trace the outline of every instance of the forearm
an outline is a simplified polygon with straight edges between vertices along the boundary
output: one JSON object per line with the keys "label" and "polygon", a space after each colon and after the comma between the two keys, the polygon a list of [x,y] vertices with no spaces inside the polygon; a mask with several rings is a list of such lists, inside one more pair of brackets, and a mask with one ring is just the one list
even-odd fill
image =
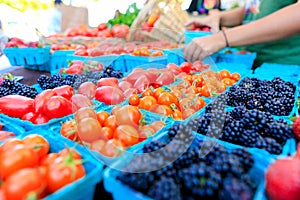
{"label": "forearm", "polygon": [[240,7],[232,10],[224,11],[219,13],[220,17],[220,22],[221,26],[232,27],[236,26],[241,25],[243,20],[244,14],[244,7]]}
{"label": "forearm", "polygon": [[239,46],[256,44],[268,42],[286,38],[300,33],[300,2],[298,0],[298,3],[288,6],[268,16],[248,24],[233,28],[226,31],[227,36],[230,46]]}

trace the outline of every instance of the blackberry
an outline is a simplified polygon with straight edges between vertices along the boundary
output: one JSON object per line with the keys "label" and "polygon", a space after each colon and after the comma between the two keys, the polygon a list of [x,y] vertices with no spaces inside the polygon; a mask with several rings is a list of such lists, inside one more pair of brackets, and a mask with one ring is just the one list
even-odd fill
{"label": "blackberry", "polygon": [[265,137],[269,137],[275,139],[279,144],[283,144],[284,143],[289,139],[294,137],[292,129],[293,128],[284,123],[280,123],[277,121],[274,122],[269,124],[268,123],[268,128],[267,128],[265,133]]}
{"label": "blackberry", "polygon": [[234,200],[249,200],[253,199],[253,192],[251,188],[252,187],[250,187],[242,181],[234,177],[227,177],[223,182],[223,188],[220,192],[219,197],[219,199]]}
{"label": "blackberry", "polygon": [[245,129],[245,125],[242,122],[238,121],[233,121],[224,128],[223,134],[221,138],[223,140],[229,142],[237,143],[239,140],[239,138],[243,133]]}
{"label": "blackberry", "polygon": [[216,157],[214,161],[213,159],[211,166],[212,165],[216,172],[220,173],[220,174],[223,178],[229,175],[232,175],[236,177],[240,177],[244,172],[242,163],[240,163],[238,156],[237,156],[233,154],[222,154],[222,156],[220,157]]}
{"label": "blackberry", "polygon": [[254,97],[253,97],[247,100],[247,102],[245,104],[246,108],[250,110],[262,107],[261,101],[261,97],[260,96],[256,96]]}
{"label": "blackberry", "polygon": [[171,164],[172,165],[168,165],[160,169],[153,172],[154,175],[157,180],[158,180],[163,176],[167,177],[168,178],[172,178],[177,181],[175,182],[178,183],[179,183],[177,179],[177,172],[173,165]]}
{"label": "blackberry", "polygon": [[252,168],[254,164],[254,160],[253,157],[249,151],[246,150],[248,149],[242,148],[238,148],[240,149],[236,149],[231,152],[232,154],[237,156],[239,160],[243,167],[245,173],[249,173],[247,172]]}
{"label": "blackberry", "polygon": [[248,112],[248,111],[245,107],[241,106],[237,107],[235,107],[230,113],[232,118],[236,120],[240,120],[245,117],[245,116]]}
{"label": "blackberry", "polygon": [[177,124],[168,129],[168,133],[167,133],[170,138],[174,138],[177,134],[180,128],[180,125]]}
{"label": "blackberry", "polygon": [[149,153],[157,151],[164,147],[166,144],[161,142],[157,140],[153,140],[155,141],[151,141],[151,142],[144,145],[143,148],[143,152],[145,153]]}
{"label": "blackberry", "polygon": [[155,180],[155,179],[154,175],[150,172],[144,173],[135,173],[121,172],[117,177],[117,179],[134,189],[135,189],[144,193],[147,194],[148,189],[152,186]]}
{"label": "blackberry", "polygon": [[239,136],[238,141],[236,144],[239,144],[246,147],[255,147],[255,146],[257,142],[261,136],[256,132],[253,130],[246,130]]}
{"label": "blackberry", "polygon": [[244,118],[242,119],[241,120],[242,124],[243,122],[245,126],[247,129],[255,130],[253,131],[259,132],[263,131],[265,128],[267,124],[267,121],[264,119],[266,119],[268,114],[262,111],[257,110],[255,109],[256,110],[251,110],[245,114]]}
{"label": "blackberry", "polygon": [[10,94],[10,89],[9,88],[1,87],[0,88],[0,97],[6,96]]}
{"label": "blackberry", "polygon": [[118,78],[122,78],[123,77],[123,73],[119,70],[114,70],[116,71],[112,71],[110,75],[112,77]]}
{"label": "blackberry", "polygon": [[282,146],[275,141],[277,140],[270,138],[264,138],[266,145],[265,143],[265,147],[264,149],[270,153],[273,154],[277,155],[281,153],[282,151]]}
{"label": "blackberry", "polygon": [[197,133],[205,135],[207,134],[208,130],[211,120],[211,112],[210,114],[206,114],[199,118],[198,123]]}
{"label": "blackberry", "polygon": [[6,79],[2,82],[1,87],[9,88],[7,89],[12,89],[15,85],[15,81],[7,79]]}
{"label": "blackberry", "polygon": [[191,127],[192,131],[195,131],[195,133],[198,129],[198,125],[201,118],[193,118],[195,119],[191,119],[188,123],[187,126]]}
{"label": "blackberry", "polygon": [[195,198],[195,199],[208,198],[214,199],[217,195],[217,191],[218,191],[222,181],[220,174],[219,174],[210,166],[209,166],[202,162],[192,165],[188,168],[184,169],[179,172],[179,176],[182,184],[182,192],[186,194]]}
{"label": "blackberry", "polygon": [[109,76],[112,74],[110,73],[114,71],[114,70],[113,66],[109,65],[110,66],[106,66],[103,71],[105,72],[103,73],[105,73]]}
{"label": "blackberry", "polygon": [[151,197],[156,200],[181,200],[180,187],[180,186],[176,184],[174,180],[171,178],[166,177],[162,176],[160,180],[154,183],[154,184],[149,190],[147,194]]}
{"label": "blackberry", "polygon": [[190,150],[186,152],[181,156],[172,164],[173,168],[177,170],[178,171],[188,167],[191,165],[200,161],[197,150],[193,149]]}

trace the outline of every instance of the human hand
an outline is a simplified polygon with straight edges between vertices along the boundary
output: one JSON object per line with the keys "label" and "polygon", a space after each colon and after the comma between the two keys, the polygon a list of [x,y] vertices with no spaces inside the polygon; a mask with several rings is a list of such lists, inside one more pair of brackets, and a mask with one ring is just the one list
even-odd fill
{"label": "human hand", "polygon": [[213,35],[204,37],[196,38],[192,40],[192,42],[187,45],[184,49],[184,56],[187,61],[192,62],[196,61],[197,60],[201,60],[210,55],[216,52],[217,52],[223,48],[226,47],[226,42],[224,37],[222,33],[218,33]]}
{"label": "human hand", "polygon": [[220,29],[220,15],[217,13],[215,13],[203,18],[193,18],[189,20],[189,21],[184,24],[186,28],[187,27],[192,25],[198,28],[199,27],[207,26],[211,28],[211,30],[213,33],[217,33]]}

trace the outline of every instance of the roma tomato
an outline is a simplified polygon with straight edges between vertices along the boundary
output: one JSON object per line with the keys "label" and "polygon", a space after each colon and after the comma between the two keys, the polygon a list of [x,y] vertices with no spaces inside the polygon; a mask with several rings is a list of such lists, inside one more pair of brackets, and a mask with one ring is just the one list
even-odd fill
{"label": "roma tomato", "polygon": [[101,78],[97,83],[97,87],[108,86],[118,87],[118,79],[116,78],[110,77],[112,78]]}
{"label": "roma tomato", "polygon": [[125,99],[125,97],[122,91],[119,89],[115,87],[109,86],[103,86],[96,89],[95,97],[96,99],[97,100],[106,104],[107,105],[113,105],[118,104],[124,101]]}
{"label": "roma tomato", "polygon": [[4,142],[0,147],[0,155],[3,152],[7,151],[15,146],[19,144],[24,144],[23,141],[17,138],[11,138],[11,139],[4,141]]}
{"label": "roma tomato", "polygon": [[47,192],[48,190],[51,194],[52,193],[58,190],[66,185],[71,183],[85,176],[85,170],[81,162],[77,162],[81,160],[76,160],[71,157],[65,157],[59,156],[61,157],[56,158],[54,162],[48,166],[47,175],[46,173],[47,187]]}
{"label": "roma tomato", "polygon": [[28,147],[23,144],[18,144],[13,147],[14,148],[9,148],[8,150],[4,151],[1,150],[0,159],[0,178],[4,179],[22,168],[33,167],[37,166],[38,162],[39,162],[39,158],[35,151],[31,148]]}
{"label": "roma tomato", "polygon": [[38,94],[34,100],[34,107],[35,113],[44,113],[44,105],[48,99],[49,100],[52,96],[56,96],[57,95],[52,89],[48,89],[46,90],[45,90],[39,94]]}
{"label": "roma tomato", "polygon": [[53,93],[54,91],[58,97],[59,96],[66,98],[68,100],[72,99],[71,98],[75,93],[75,92],[74,88],[68,85],[64,85],[64,86],[57,87],[53,89]]}
{"label": "roma tomato", "polygon": [[182,71],[182,69],[175,64],[174,63],[170,63],[165,67],[174,73],[176,75],[180,74]]}
{"label": "roma tomato", "polygon": [[71,101],[74,105],[77,108],[75,109],[80,109],[80,108],[93,106],[94,104],[88,97],[81,94],[76,94],[71,97]]}
{"label": "roma tomato", "polygon": [[142,115],[140,111],[137,107],[129,105],[125,105],[127,106],[123,106],[117,111],[116,116],[116,121],[118,125],[130,125],[136,127],[138,127],[140,123],[140,121],[142,117]]}
{"label": "roma tomato", "polygon": [[42,198],[43,198],[45,193],[44,192],[46,188],[47,183],[43,176],[37,168],[26,168],[18,171],[14,173],[6,179],[3,185],[3,192],[6,199],[16,199],[14,200],[21,199],[29,199],[33,197]]}
{"label": "roma tomato", "polygon": [[124,81],[120,81],[122,82],[119,82],[118,86],[123,92],[132,87],[132,84],[130,82]]}
{"label": "roma tomato", "polygon": [[104,126],[104,123],[106,119],[110,116],[108,112],[104,111],[100,111],[96,114],[97,116],[97,118],[98,122],[102,125],[100,126]]}
{"label": "roma tomato", "polygon": [[46,102],[44,106],[44,110],[47,116],[52,119],[53,118],[61,118],[68,115],[72,114],[74,110],[73,111],[73,106],[72,102],[61,96],[53,96]]}
{"label": "roma tomato", "polygon": [[18,95],[6,95],[8,96],[1,97],[0,100],[0,113],[2,113],[12,117],[22,118],[24,115],[30,112],[34,112],[34,100],[27,97],[22,96]]}
{"label": "roma tomato", "polygon": [[120,141],[124,147],[129,147],[133,145],[138,143],[139,141],[139,135],[137,130],[133,126],[127,125],[122,125],[118,126],[114,133],[114,138]]}
{"label": "roma tomato", "polygon": [[97,140],[101,139],[106,140],[106,139],[102,132],[101,128],[102,128],[97,119],[91,118],[92,117],[87,117],[78,122],[77,129],[78,135],[80,139],[80,140],[90,143],[96,140]]}
{"label": "roma tomato", "polygon": [[77,123],[78,123],[85,118],[91,117],[89,118],[97,119],[97,114],[95,110],[89,107],[84,107],[82,108],[81,108],[75,113],[74,118]]}
{"label": "roma tomato", "polygon": [[46,156],[48,153],[50,149],[50,145],[48,141],[42,136],[37,134],[32,134],[25,136],[23,139],[23,143],[27,146],[33,149],[38,155],[40,159]]}
{"label": "roma tomato", "polygon": [[95,92],[97,87],[94,83],[90,82],[85,82],[81,84],[78,89],[78,94],[81,94],[85,96],[90,99],[93,99],[95,95]]}

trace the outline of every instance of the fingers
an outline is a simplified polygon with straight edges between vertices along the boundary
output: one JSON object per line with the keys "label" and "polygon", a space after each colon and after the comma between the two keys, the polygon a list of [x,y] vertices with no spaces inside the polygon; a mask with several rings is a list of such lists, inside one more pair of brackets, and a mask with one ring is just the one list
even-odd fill
{"label": "fingers", "polygon": [[201,53],[201,47],[194,41],[193,41],[185,48],[184,49],[184,56],[187,61],[192,62],[193,62],[193,61],[198,59]]}

